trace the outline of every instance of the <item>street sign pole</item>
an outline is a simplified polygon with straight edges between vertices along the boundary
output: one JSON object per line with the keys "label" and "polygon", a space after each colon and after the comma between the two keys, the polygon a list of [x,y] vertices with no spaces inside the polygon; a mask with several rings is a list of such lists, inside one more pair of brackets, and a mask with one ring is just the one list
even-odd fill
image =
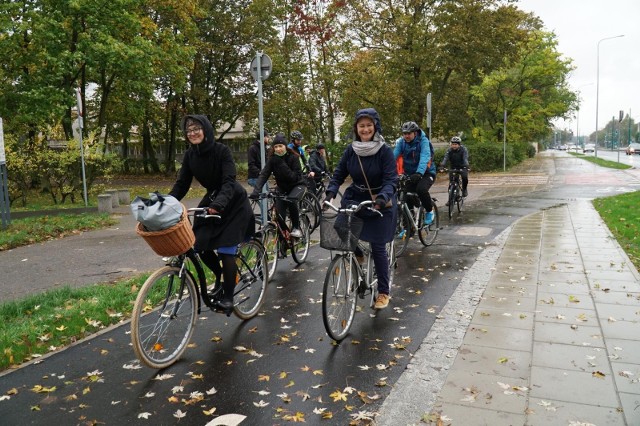
{"label": "street sign pole", "polygon": [[6,163],[5,154],[5,150],[2,118],[0,118],[0,215],[3,230],[11,223],[10,216],[10,203],[8,191],[8,183]]}
{"label": "street sign pole", "polygon": [[77,104],[78,114],[78,125],[79,143],[81,158],[82,179],[83,185],[83,194],[85,205],[85,207],[88,206],[88,201],[86,180],[85,169],[85,165],[83,143],[83,117],[82,102],[81,97],[80,88],[77,88],[76,91]]}
{"label": "street sign pole", "polygon": [[[259,124],[260,142],[261,170],[266,165],[266,151],[264,141],[263,99],[262,81],[270,76],[272,68],[272,63],[269,56],[257,51],[256,56],[250,65],[250,70],[254,78],[257,82],[258,88],[258,114]],[[266,225],[267,221],[266,206],[266,199],[261,199],[261,215],[263,225]],[[265,184],[261,190],[263,194],[267,192],[267,185]]]}
{"label": "street sign pole", "polygon": [[428,137],[431,142],[431,137],[432,117],[431,107],[432,101],[432,94],[428,92],[426,100],[427,114],[427,121]]}
{"label": "street sign pole", "polygon": [[507,115],[507,111],[505,108],[504,112],[503,123],[503,171],[507,172],[506,171],[506,131]]}

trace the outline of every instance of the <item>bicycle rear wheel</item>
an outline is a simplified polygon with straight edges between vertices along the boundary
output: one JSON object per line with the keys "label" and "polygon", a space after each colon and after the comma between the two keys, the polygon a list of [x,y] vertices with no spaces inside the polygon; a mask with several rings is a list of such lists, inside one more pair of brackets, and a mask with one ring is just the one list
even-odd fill
{"label": "bicycle rear wheel", "polygon": [[323,321],[326,331],[331,338],[338,342],[344,339],[348,333],[353,321],[356,312],[358,275],[356,271],[356,266],[349,262],[355,262],[355,260],[346,255],[338,254],[332,260],[326,274],[323,287],[322,312]]}
{"label": "bicycle rear wheel", "polygon": [[273,224],[269,223],[263,230],[262,243],[265,249],[267,260],[268,280],[270,281],[273,277],[277,268],[280,250],[280,240],[278,236],[278,231]]}
{"label": "bicycle rear wheel", "polygon": [[158,369],[168,367],[178,360],[185,350],[193,333],[198,310],[199,295],[191,275],[186,273],[179,277],[180,269],[176,267],[166,266],[156,271],[146,280],[137,296],[132,313],[131,330],[131,337],[134,350],[139,360],[149,367]]}
{"label": "bicycle rear wheel", "polygon": [[264,248],[260,242],[253,240],[239,244],[236,260],[238,268],[238,280],[234,292],[234,311],[235,315],[242,319],[249,319],[253,317],[257,314],[263,303],[266,291],[268,281],[267,258]]}
{"label": "bicycle rear wheel", "polygon": [[[368,279],[371,284],[371,290],[370,307],[373,309],[379,294],[378,287],[378,276],[372,256],[369,254],[367,261],[367,275]],[[389,290],[391,294],[395,276],[395,270],[397,257],[394,241],[386,244],[386,250],[389,263],[388,270],[389,268]]]}
{"label": "bicycle rear wheel", "polygon": [[302,238],[292,239],[292,248],[291,252],[294,261],[299,264],[304,263],[308,255],[310,244],[310,236],[311,230],[309,221],[306,215],[300,215],[300,229],[302,232]]}
{"label": "bicycle rear wheel", "polygon": [[433,244],[437,236],[439,228],[439,218],[438,209],[435,203],[432,200],[432,210],[434,213],[434,221],[429,225],[424,224],[424,218],[426,213],[424,207],[420,207],[419,220],[420,226],[418,232],[419,238],[421,242],[424,246],[429,246]]}
{"label": "bicycle rear wheel", "polygon": [[401,256],[407,248],[410,237],[411,227],[411,219],[412,218],[408,217],[403,204],[400,208],[398,216],[395,234],[395,239],[396,255]]}

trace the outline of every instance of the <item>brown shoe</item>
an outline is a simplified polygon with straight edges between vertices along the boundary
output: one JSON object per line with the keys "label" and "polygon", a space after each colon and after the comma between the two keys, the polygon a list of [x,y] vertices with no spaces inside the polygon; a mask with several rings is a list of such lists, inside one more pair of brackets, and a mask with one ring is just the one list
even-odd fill
{"label": "brown shoe", "polygon": [[391,297],[387,294],[380,293],[377,298],[374,307],[374,309],[383,309],[387,307],[389,303],[390,298]]}

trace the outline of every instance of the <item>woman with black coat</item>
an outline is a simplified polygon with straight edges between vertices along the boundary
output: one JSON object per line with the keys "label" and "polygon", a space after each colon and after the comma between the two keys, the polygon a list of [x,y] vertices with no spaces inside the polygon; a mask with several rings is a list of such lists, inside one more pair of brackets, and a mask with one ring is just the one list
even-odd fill
{"label": "woman with black coat", "polygon": [[237,269],[235,256],[238,244],[251,238],[254,233],[254,216],[245,190],[236,180],[236,167],[229,148],[225,145],[215,141],[213,126],[205,115],[187,115],[182,121],[182,128],[190,147],[185,153],[177,179],[169,194],[180,200],[187,194],[194,178],[207,190],[197,207],[207,207],[209,214],[221,215],[221,219],[217,220],[195,217],[193,228],[196,238],[195,249],[199,252],[202,260],[214,273],[218,282],[222,273],[224,297],[219,307],[229,315],[233,306],[233,292],[236,281]]}
{"label": "woman with black coat", "polygon": [[[292,149],[287,148],[285,136],[279,132],[274,139],[273,144],[273,151],[265,166],[261,172],[251,197],[257,198],[260,190],[267,181],[269,177],[273,174],[276,182],[278,193],[287,195],[289,199],[294,199],[299,201],[303,196],[306,190],[305,182],[303,178],[299,157]],[[282,199],[276,199],[277,220],[282,229],[286,229],[286,215],[288,210],[291,220],[292,225],[291,236],[295,238],[303,237],[300,228],[298,203],[294,202],[288,202]]]}

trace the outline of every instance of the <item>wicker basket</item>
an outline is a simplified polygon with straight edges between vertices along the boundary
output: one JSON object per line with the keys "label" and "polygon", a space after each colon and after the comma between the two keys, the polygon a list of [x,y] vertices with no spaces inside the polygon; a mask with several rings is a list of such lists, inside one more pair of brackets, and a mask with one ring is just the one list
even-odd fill
{"label": "wicker basket", "polygon": [[195,244],[195,236],[193,232],[192,227],[187,215],[187,210],[183,204],[183,212],[179,222],[175,225],[169,228],[163,230],[151,232],[145,230],[144,226],[138,221],[136,228],[136,233],[141,236],[153,250],[157,254],[161,256],[174,256],[184,253]]}
{"label": "wicker basket", "polygon": [[324,249],[346,251],[355,251],[363,225],[363,220],[353,215],[324,213],[321,217],[320,224],[320,246]]}

